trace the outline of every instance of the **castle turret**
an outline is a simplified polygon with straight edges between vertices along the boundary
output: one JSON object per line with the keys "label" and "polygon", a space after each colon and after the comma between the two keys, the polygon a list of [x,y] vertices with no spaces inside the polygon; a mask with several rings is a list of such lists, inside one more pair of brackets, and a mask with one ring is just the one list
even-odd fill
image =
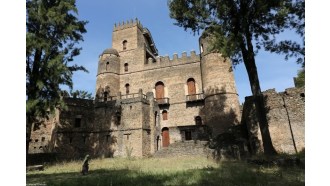
{"label": "castle turret", "polygon": [[96,86],[96,99],[101,100],[106,101],[117,95],[119,91],[119,73],[120,63],[119,54],[116,49],[111,48],[107,48],[109,49],[104,50],[102,54],[100,55],[98,65],[97,79]]}
{"label": "castle turret", "polygon": [[215,50],[212,50],[212,36],[209,32],[205,31],[202,35],[199,40],[200,44],[201,60],[201,68],[203,87],[203,91],[205,95],[205,105],[202,110],[202,114],[204,118],[205,123],[211,127],[214,135],[224,132],[230,126],[238,124],[240,119],[239,100],[238,95],[236,90],[236,86],[231,62],[229,58],[224,58],[220,53]]}

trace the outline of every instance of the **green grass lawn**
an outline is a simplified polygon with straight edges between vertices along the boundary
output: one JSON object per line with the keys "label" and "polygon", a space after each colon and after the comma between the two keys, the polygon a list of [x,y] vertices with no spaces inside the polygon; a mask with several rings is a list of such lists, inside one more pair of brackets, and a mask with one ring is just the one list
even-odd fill
{"label": "green grass lawn", "polygon": [[303,169],[294,167],[285,169],[277,167],[267,168],[236,161],[224,161],[220,163],[215,162],[202,157],[174,157],[163,159],[159,158],[131,159],[120,158],[102,159],[94,159],[90,161],[90,171],[88,175],[82,176],[80,173],[82,162],[79,161],[63,163],[59,163],[55,165],[46,166],[44,171],[33,171],[27,173],[27,184],[65,185],[79,185],[77,186],[90,185],[92,186],[105,185],[109,186],[114,185],[141,185],[145,186],[150,185],[155,185],[159,186],[166,185],[224,185],[250,186],[265,185],[305,185],[305,170]]}

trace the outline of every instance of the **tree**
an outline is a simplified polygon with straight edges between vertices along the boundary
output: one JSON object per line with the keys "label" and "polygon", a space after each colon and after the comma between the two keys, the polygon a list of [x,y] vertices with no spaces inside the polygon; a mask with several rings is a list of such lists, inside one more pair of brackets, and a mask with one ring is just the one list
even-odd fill
{"label": "tree", "polygon": [[295,82],[295,86],[298,87],[304,87],[305,85],[305,70],[304,68],[298,71],[298,75],[295,79],[294,77]]}
{"label": "tree", "polygon": [[38,120],[38,118],[43,118],[47,117],[54,112],[56,108],[63,108],[65,105],[61,98],[61,94],[60,85],[68,85],[71,89],[73,85],[72,78],[73,72],[81,70],[87,72],[85,68],[76,64],[70,65],[74,57],[80,54],[81,49],[74,46],[83,40],[82,34],[86,32],[85,26],[88,21],[79,21],[76,16],[78,11],[75,5],[75,0],[68,0],[64,1],[58,0],[26,0],[26,87],[26,109],[27,133],[26,154],[28,151],[29,140],[31,133],[32,123]]}
{"label": "tree", "polygon": [[219,51],[225,57],[230,57],[234,65],[244,62],[248,75],[252,93],[255,102],[257,115],[259,122],[260,129],[263,142],[264,151],[266,155],[277,154],[272,144],[265,111],[263,97],[261,91],[255,59],[257,52],[261,47],[272,52],[284,53],[283,50],[275,51],[271,51],[272,46],[276,45],[275,40],[275,36],[294,25],[294,19],[298,12],[293,8],[295,4],[290,0],[198,0],[169,0],[168,4],[170,11],[170,17],[177,21],[175,24],[186,29],[190,29],[195,33],[204,30],[214,37],[213,48]]}
{"label": "tree", "polygon": [[70,90],[70,93],[68,93],[68,92],[64,90],[65,91],[62,91],[63,98],[64,97],[69,97],[82,99],[86,99],[93,100],[94,98],[93,96],[92,98],[92,93],[86,92],[88,91],[80,90],[74,90],[76,91]]}

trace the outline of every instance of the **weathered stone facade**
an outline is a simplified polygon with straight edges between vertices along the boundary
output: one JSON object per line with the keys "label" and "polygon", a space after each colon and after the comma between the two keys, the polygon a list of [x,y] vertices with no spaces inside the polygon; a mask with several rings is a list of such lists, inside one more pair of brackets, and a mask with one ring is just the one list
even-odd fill
{"label": "weathered stone facade", "polygon": [[[184,51],[180,57],[175,53],[172,58],[158,55],[158,51],[149,30],[141,25],[140,21],[136,20],[115,26],[112,35],[112,48],[105,49],[99,57],[95,100],[87,100],[67,98],[68,110],[58,112],[53,122],[48,122],[52,127],[47,134],[53,151],[64,156],[82,157],[87,153],[95,157],[100,156],[110,157],[115,156],[148,156],[172,143],[200,139],[205,140],[225,131],[231,126],[239,124],[240,108],[232,67],[231,61],[222,57],[218,52],[209,49],[208,44],[210,36],[205,33],[200,40],[201,55],[197,55],[193,50],[189,55]],[[32,136],[33,140],[39,136],[35,133]],[[34,144],[30,144],[30,151],[34,148]]]}
{"label": "weathered stone facade", "polygon": [[[288,88],[283,92],[277,93],[274,88],[263,92],[264,101],[268,124],[272,142],[275,149],[278,153],[295,153],[301,151],[305,148],[305,89],[304,88]],[[242,124],[246,126],[248,133],[250,146],[252,153],[259,153],[263,151],[262,139],[258,122],[256,118],[255,108],[252,97],[246,97],[242,117]]]}

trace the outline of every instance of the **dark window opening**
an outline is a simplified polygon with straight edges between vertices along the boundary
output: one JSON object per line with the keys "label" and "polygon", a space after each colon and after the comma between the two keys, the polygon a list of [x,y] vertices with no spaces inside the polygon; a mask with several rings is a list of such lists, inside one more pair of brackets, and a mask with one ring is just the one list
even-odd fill
{"label": "dark window opening", "polygon": [[162,113],[163,120],[168,120],[168,113],[165,109]]}
{"label": "dark window opening", "polygon": [[108,97],[108,92],[104,92],[103,94],[104,102],[106,102]]}
{"label": "dark window opening", "polygon": [[121,113],[120,112],[116,112],[115,116],[116,118],[115,123],[116,125],[120,125],[121,119]]}
{"label": "dark window opening", "polygon": [[38,142],[38,139],[35,139],[35,142]]}
{"label": "dark window opening", "polygon": [[126,94],[130,94],[129,93],[130,89],[129,91],[130,85],[128,84],[125,85],[126,90]]}
{"label": "dark window opening", "polygon": [[196,116],[195,119],[195,124],[198,125],[202,125],[202,120],[200,116]]}
{"label": "dark window opening", "polygon": [[127,48],[127,40],[124,40],[122,44],[123,44],[123,50],[126,50]]}
{"label": "dark window opening", "polygon": [[106,72],[108,70],[109,66],[109,62],[106,62]]}
{"label": "dark window opening", "polygon": [[40,145],[39,149],[43,149],[42,145],[41,147]]}
{"label": "dark window opening", "polygon": [[44,142],[45,141],[45,137],[42,137],[41,141]]}
{"label": "dark window opening", "polygon": [[81,118],[75,118],[75,126],[74,124],[75,128],[77,128],[81,127]]}
{"label": "dark window opening", "polygon": [[191,131],[185,131],[185,140],[192,140],[192,138]]}
{"label": "dark window opening", "polygon": [[157,111],[155,112],[154,121],[154,126],[158,125],[157,124]]}
{"label": "dark window opening", "polygon": [[33,127],[33,131],[39,130],[40,129],[40,125],[42,124],[38,123],[34,123]]}
{"label": "dark window opening", "polygon": [[124,66],[125,73],[126,72],[128,71],[128,63],[125,63]]}
{"label": "dark window opening", "polygon": [[299,95],[304,98],[306,96],[304,95],[306,94],[302,93]]}

